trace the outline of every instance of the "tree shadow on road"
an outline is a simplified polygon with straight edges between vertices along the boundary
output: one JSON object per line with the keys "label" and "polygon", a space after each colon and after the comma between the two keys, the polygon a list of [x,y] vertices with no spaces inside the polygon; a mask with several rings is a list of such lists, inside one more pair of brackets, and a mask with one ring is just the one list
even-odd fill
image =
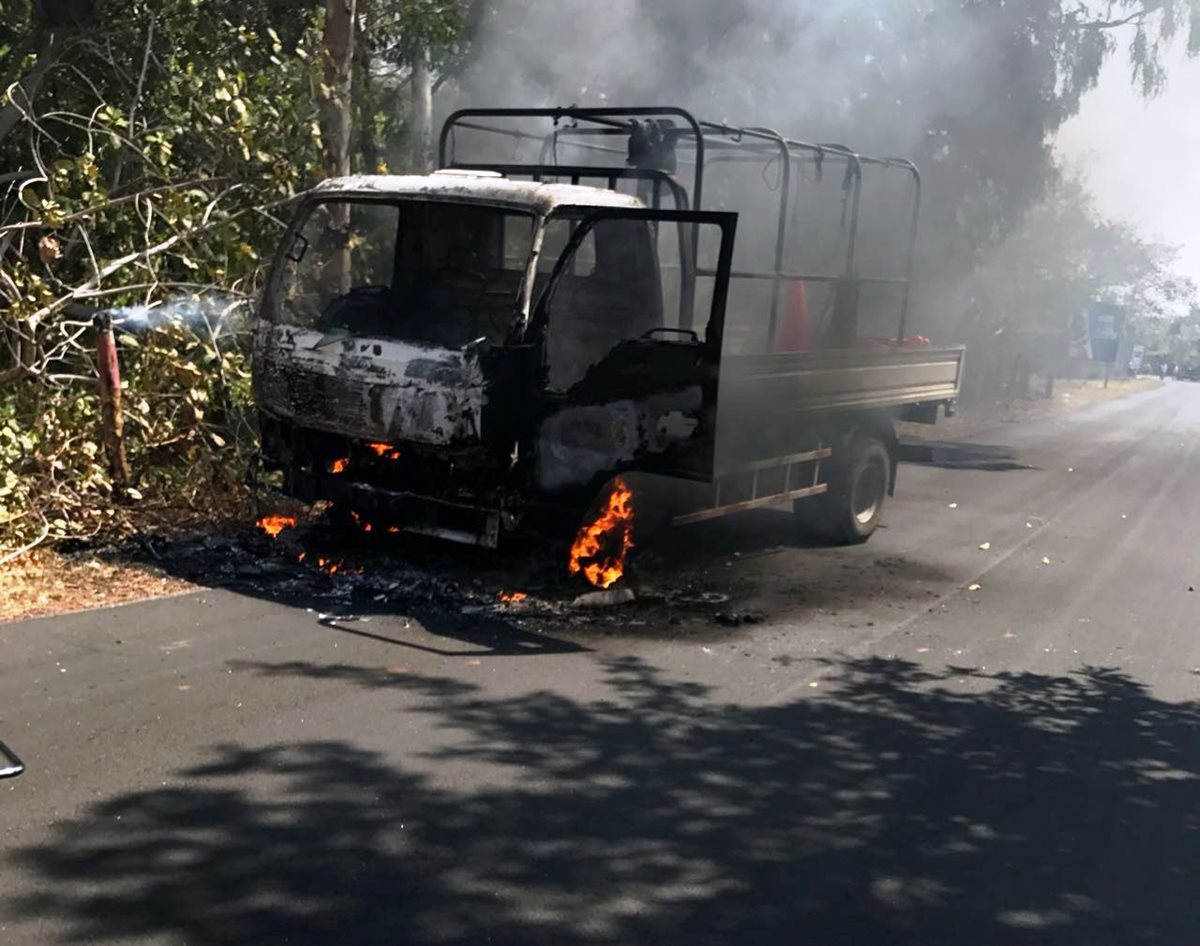
{"label": "tree shadow on road", "polygon": [[426,944],[793,943],[1176,944],[1195,940],[1200,914],[1194,886],[1200,862],[1200,705],[1163,703],[1124,675],[1097,668],[1062,678],[1029,674],[973,675],[974,695],[957,688],[963,669],[934,674],[905,661],[870,658],[830,665],[819,696],[767,707],[722,703],[698,683],[677,682],[638,659],[608,661],[606,694],[583,701],[549,691],[496,698],[465,682],[307,663],[242,665],[260,675],[309,678],[313,687],[354,685],[376,694],[381,711],[433,729],[437,747],[397,762],[345,741],[217,748],[211,760],[158,788],[111,798],[56,828],[50,844],[10,855],[37,890],[10,896],[8,907],[26,918],[57,917],[75,940],[105,942],[146,935],[194,943],[403,943]]}
{"label": "tree shadow on road", "polygon": [[1016,451],[1008,446],[967,442],[921,440],[902,440],[900,447],[900,455],[902,462],[939,467],[954,470],[974,470],[996,472],[1020,470],[1034,470],[1038,468],[1021,461]]}

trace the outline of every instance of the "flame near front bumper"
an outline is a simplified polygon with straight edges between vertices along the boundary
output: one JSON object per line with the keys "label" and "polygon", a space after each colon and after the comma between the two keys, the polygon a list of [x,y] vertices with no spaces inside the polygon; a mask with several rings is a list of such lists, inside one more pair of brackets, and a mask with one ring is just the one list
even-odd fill
{"label": "flame near front bumper", "polygon": [[365,517],[377,516],[397,526],[405,532],[435,537],[455,542],[493,548],[498,546],[504,515],[500,510],[455,503],[407,492],[391,490],[351,481],[335,485],[329,492],[335,493],[334,502],[342,501]]}

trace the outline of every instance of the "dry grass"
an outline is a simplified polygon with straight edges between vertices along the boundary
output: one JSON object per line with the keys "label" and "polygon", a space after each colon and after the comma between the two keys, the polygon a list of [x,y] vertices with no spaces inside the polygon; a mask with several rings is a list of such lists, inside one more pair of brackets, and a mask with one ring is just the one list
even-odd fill
{"label": "dry grass", "polygon": [[[196,586],[136,563],[117,561],[110,556],[84,552],[67,554],[47,544],[0,565],[0,623],[128,603],[194,590]],[[117,543],[130,534],[180,535],[217,532],[243,526],[253,518],[247,491],[227,492],[187,505],[171,506],[151,503],[122,509],[121,528],[108,538]]]}
{"label": "dry grass", "polygon": [[51,549],[36,549],[0,568],[0,587],[4,588],[0,601],[0,622],[52,615],[125,603],[183,592],[194,588],[190,584],[135,565],[107,562],[92,556],[65,556]]}

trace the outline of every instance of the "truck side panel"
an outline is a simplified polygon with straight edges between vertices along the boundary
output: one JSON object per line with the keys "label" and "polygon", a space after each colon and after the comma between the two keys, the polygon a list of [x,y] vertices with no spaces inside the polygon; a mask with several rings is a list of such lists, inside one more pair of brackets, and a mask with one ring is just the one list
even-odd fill
{"label": "truck side panel", "polygon": [[[922,404],[952,403],[958,395],[963,355],[963,348],[927,348],[911,351],[868,352],[840,351],[805,354],[772,354],[726,357],[722,363],[722,383],[718,413],[718,468],[725,471],[737,468],[741,463],[810,448],[812,444],[798,441],[799,429],[809,427],[809,418],[820,412],[848,412]],[[763,424],[764,417],[772,418],[772,424]]]}

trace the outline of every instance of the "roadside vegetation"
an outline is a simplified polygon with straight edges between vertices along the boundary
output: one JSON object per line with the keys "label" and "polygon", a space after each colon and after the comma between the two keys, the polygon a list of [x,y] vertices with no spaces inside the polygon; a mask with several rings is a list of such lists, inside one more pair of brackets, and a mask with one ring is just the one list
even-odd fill
{"label": "roadside vegetation", "polygon": [[[291,200],[328,173],[406,171],[428,166],[433,113],[463,101],[516,105],[532,93],[561,102],[648,100],[646,75],[596,51],[588,25],[605,13],[575,0],[548,6],[513,0],[386,0],[286,3],[276,0],[0,0],[0,565],[44,543],[106,540],[133,530],[244,514],[244,473],[256,446],[248,367],[250,315]],[[1027,330],[1056,331],[1090,298],[1130,304],[1148,345],[1197,352],[1200,318],[1191,308],[1195,287],[1172,272],[1172,250],[1098,216],[1082,184],[1054,164],[1052,134],[1075,112],[1109,55],[1128,56],[1134,81],[1149,96],[1164,83],[1163,54],[1177,42],[1200,51],[1200,16],[1186,0],[1089,4],[1058,0],[997,4],[903,0],[833,15],[824,3],[663,4],[626,0],[610,14],[640,47],[650,36],[672,80],[654,81],[654,98],[676,98],[707,114],[816,130],[813,137],[914,157],[927,171],[922,330],[944,342],[964,341],[986,352],[993,339]],[[101,438],[92,318],[113,309],[121,360],[124,422],[132,480],[115,482]],[[816,70],[804,100],[764,106],[796,61]],[[951,56],[943,35],[968,35],[987,56]],[[1013,94],[961,101],[962,89],[1002,88]],[[1002,374],[979,370],[979,396],[986,401]],[[729,56],[764,64],[757,71],[729,67]]]}

